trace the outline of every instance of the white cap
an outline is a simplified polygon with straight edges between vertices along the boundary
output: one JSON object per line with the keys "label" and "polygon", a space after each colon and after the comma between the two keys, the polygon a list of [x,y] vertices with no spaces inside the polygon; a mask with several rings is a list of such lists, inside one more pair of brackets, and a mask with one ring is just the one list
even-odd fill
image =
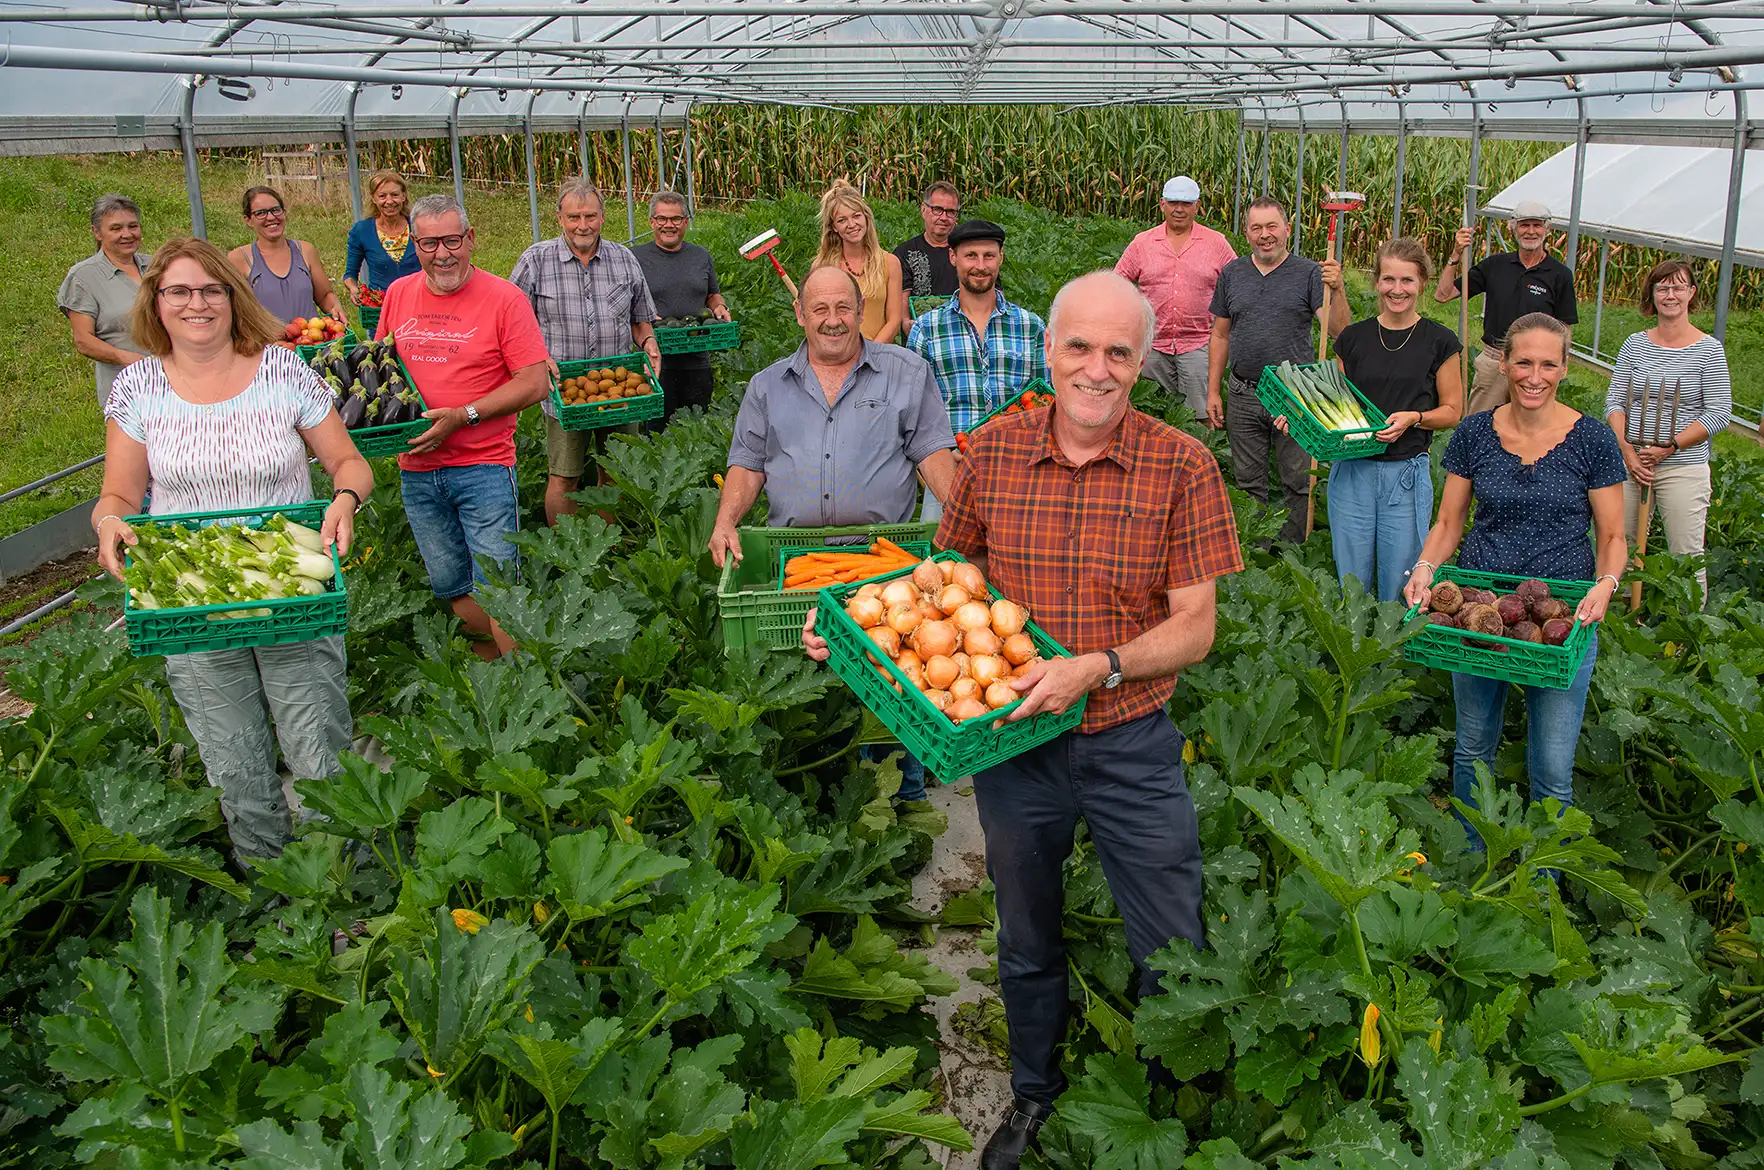
{"label": "white cap", "polygon": [[1515,223],[1524,220],[1540,220],[1548,223],[1552,218],[1550,210],[1544,203],[1534,200],[1525,200],[1517,203],[1512,212],[1512,219]]}
{"label": "white cap", "polygon": [[1162,188],[1162,199],[1174,202],[1197,202],[1200,198],[1200,187],[1191,177],[1184,175],[1170,178]]}

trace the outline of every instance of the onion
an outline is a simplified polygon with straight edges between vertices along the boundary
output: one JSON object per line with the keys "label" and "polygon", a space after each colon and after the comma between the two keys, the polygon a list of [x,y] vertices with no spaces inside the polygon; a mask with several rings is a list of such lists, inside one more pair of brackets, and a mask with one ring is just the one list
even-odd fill
{"label": "onion", "polygon": [[959,635],[955,627],[947,621],[926,621],[913,632],[913,646],[923,658],[954,655],[959,644]]}
{"label": "onion", "polygon": [[886,655],[892,659],[900,652],[900,636],[896,631],[887,626],[877,626],[866,630],[867,635]]}
{"label": "onion", "polygon": [[922,596],[917,604],[917,608],[923,622],[940,621],[945,617],[944,611],[939,608],[927,596]]}
{"label": "onion", "polygon": [[896,665],[904,672],[914,669],[922,668],[923,662],[919,654],[909,648],[903,648],[894,659]]}
{"label": "onion", "polygon": [[936,599],[937,607],[947,613],[952,613],[972,599],[969,592],[956,585],[949,585],[941,588]]}
{"label": "onion", "polygon": [[977,699],[982,693],[982,688],[973,678],[964,676],[957,679],[948,689],[953,699],[959,701],[965,699]]}
{"label": "onion", "polygon": [[942,572],[937,561],[926,559],[918,564],[911,573],[911,581],[920,591],[931,592],[940,589],[944,584]]}
{"label": "onion", "polygon": [[871,582],[861,586],[854,596],[858,598],[880,598],[883,586],[879,583]]}
{"label": "onion", "polygon": [[924,692],[925,696],[940,712],[946,710],[953,701],[948,691],[940,689],[930,689]]}
{"label": "onion", "polygon": [[901,671],[915,687],[921,691],[927,689],[927,684],[921,666],[915,662],[910,667],[897,663]]}
{"label": "onion", "polygon": [[963,632],[989,628],[991,619],[990,609],[982,602],[970,601],[954,611],[951,615],[951,619]]}
{"label": "onion", "polygon": [[877,663],[873,667],[881,677],[885,683],[891,687],[898,693],[902,693],[902,688],[899,682],[887,669],[884,665]]}
{"label": "onion", "polygon": [[958,562],[948,561],[938,562],[944,583],[948,583],[952,580],[955,567]]}
{"label": "onion", "polygon": [[989,686],[1003,678],[1008,668],[1004,660],[998,657],[989,655],[977,655],[972,659],[971,670],[972,677],[980,687],[984,688]]}
{"label": "onion", "polygon": [[941,654],[924,661],[923,667],[927,681],[934,689],[947,690],[961,675],[960,669],[953,659]]}
{"label": "onion", "polygon": [[977,566],[963,562],[956,565],[952,577],[953,582],[963,588],[973,597],[985,597],[989,595],[989,589],[985,578]]}
{"label": "onion", "polygon": [[990,713],[990,709],[982,702],[976,699],[970,698],[957,700],[951,704],[945,713],[955,722],[960,723],[966,720],[985,716]]}
{"label": "onion", "polygon": [[865,629],[881,624],[884,616],[884,605],[876,595],[866,596],[861,593],[846,604],[845,611],[856,624]]}
{"label": "onion", "polygon": [[988,686],[984,693],[984,700],[989,707],[996,710],[1014,702],[1022,696],[1006,681],[1001,680]]}
{"label": "onion", "polygon": [[972,655],[1000,655],[1004,641],[988,627],[966,631],[963,640],[964,649]]}
{"label": "onion", "polygon": [[1010,671],[1009,676],[1011,678],[1021,677],[1041,661],[1038,655],[1023,663],[1016,666]]}
{"label": "onion", "polygon": [[1028,634],[1019,632],[1010,635],[1004,640],[1002,655],[1012,666],[1021,666],[1036,658],[1037,652],[1033,640]]}
{"label": "onion", "polygon": [[963,651],[959,651],[949,656],[957,663],[962,676],[969,676],[971,672],[971,656],[967,653]]}
{"label": "onion", "polygon": [[1022,632],[1027,622],[1027,614],[1024,608],[1011,601],[1000,599],[992,603],[990,609],[992,629],[1002,637],[1009,637]]}
{"label": "onion", "polygon": [[890,607],[886,619],[888,626],[902,636],[910,634],[922,623],[922,616],[914,604],[898,604]]}
{"label": "onion", "polygon": [[905,578],[897,578],[886,583],[881,589],[881,598],[887,608],[902,604],[914,605],[918,598],[911,581]]}

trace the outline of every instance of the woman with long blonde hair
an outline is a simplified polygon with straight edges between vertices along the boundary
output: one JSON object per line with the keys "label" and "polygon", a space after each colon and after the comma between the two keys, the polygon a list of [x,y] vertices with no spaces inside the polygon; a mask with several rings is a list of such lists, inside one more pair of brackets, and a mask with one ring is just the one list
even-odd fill
{"label": "woman with long blonde hair", "polygon": [[839,266],[857,281],[863,300],[860,328],[866,338],[879,342],[895,343],[904,323],[903,275],[899,259],[880,246],[872,210],[855,187],[842,177],[822,196],[820,207],[822,237],[814,267]]}

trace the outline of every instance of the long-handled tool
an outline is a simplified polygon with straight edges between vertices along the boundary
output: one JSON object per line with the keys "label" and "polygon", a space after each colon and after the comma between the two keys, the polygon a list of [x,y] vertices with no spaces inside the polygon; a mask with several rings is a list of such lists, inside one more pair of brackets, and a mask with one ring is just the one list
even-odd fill
{"label": "long-handled tool", "polygon": [[742,245],[740,250],[743,257],[749,260],[757,260],[763,257],[770,261],[775,270],[788,289],[793,298],[797,296],[797,287],[773,252],[782,241],[775,229],[767,229]]}
{"label": "long-handled tool", "polygon": [[[1330,223],[1327,240],[1326,259],[1338,259],[1338,228],[1341,214],[1358,210],[1365,202],[1365,194],[1349,191],[1328,191],[1320,208],[1330,212]],[[1317,360],[1319,364],[1326,360],[1329,336],[1328,329],[1331,307],[1331,288],[1325,283],[1323,293],[1323,321],[1319,331]],[[1319,468],[1318,462],[1314,457],[1310,464],[1311,490],[1307,495],[1307,512],[1304,534],[1307,541],[1314,528],[1316,479]]]}
{"label": "long-handled tool", "polygon": [[[1677,419],[1682,396],[1682,378],[1676,382],[1669,413],[1666,408],[1664,379],[1659,386],[1656,396],[1645,381],[1640,389],[1640,417],[1631,414],[1627,420],[1626,433],[1632,446],[1641,445],[1657,446],[1678,434]],[[1644,560],[1655,501],[1654,484],[1650,481],[1644,490],[1636,531],[1635,568],[1640,571]],[[1639,608],[1641,599],[1641,581],[1639,577],[1631,585],[1630,606],[1632,611]],[[1661,433],[1662,414],[1666,415],[1666,431]],[[1654,469],[1657,476],[1658,465]]]}
{"label": "long-handled tool", "polygon": [[1483,185],[1467,183],[1463,211],[1463,228],[1471,233],[1471,238],[1465,245],[1463,257],[1459,260],[1459,291],[1460,311],[1459,334],[1462,356],[1462,393],[1464,397],[1463,411],[1467,413],[1474,376],[1474,362],[1469,335],[1469,280],[1470,258],[1474,248],[1474,216],[1472,208],[1474,193],[1484,189]]}

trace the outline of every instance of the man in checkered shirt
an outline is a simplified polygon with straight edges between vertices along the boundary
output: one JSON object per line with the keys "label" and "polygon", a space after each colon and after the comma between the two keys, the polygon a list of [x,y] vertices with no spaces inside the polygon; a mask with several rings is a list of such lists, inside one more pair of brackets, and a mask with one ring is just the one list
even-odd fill
{"label": "man in checkered shirt", "polygon": [[[1010,1038],[1014,1106],[986,1145],[981,1170],[1015,1170],[1065,1086],[1058,1055],[1069,1012],[1067,962],[1062,934],[1063,870],[1080,816],[1085,820],[1124,924],[1143,995],[1160,989],[1147,959],[1174,939],[1202,945],[1202,868],[1196,817],[1181,767],[1184,739],[1166,712],[1180,670],[1203,660],[1214,642],[1216,579],[1243,568],[1233,515],[1219,467],[1200,441],[1132,409],[1129,396],[1154,338],[1154,310],[1132,284],[1115,273],[1099,271],[1071,282],[1058,293],[1049,313],[1046,352],[1056,397],[1054,407],[1002,417],[978,432],[950,490],[936,542],[980,564],[999,595],[1018,601],[1074,657],[1049,661],[1012,684],[1027,696],[1010,718],[1063,710],[1088,697],[1079,728],[975,775],[975,792],[999,914],[998,967]],[[804,632],[810,656],[825,657],[824,640]]]}

